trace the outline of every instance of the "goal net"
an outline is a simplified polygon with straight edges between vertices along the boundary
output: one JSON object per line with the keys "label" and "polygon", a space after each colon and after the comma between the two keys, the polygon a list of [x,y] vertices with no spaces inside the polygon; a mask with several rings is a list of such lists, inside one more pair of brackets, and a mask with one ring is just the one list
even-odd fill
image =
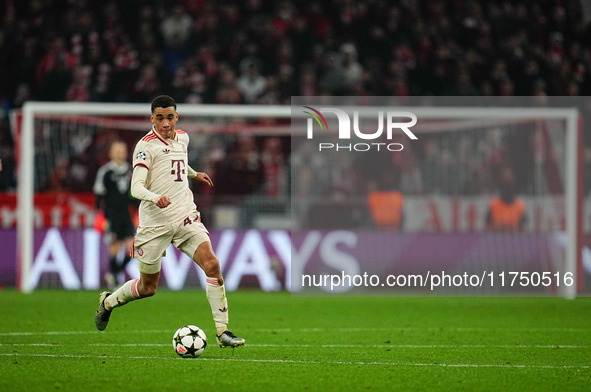
{"label": "goal net", "polygon": [[[284,287],[295,292],[357,292],[356,281],[329,291],[329,284],[313,285],[312,277],[367,274],[381,277],[437,274],[445,280],[434,290],[432,278],[425,286],[399,281],[397,287],[380,287],[376,295],[403,294],[543,294],[573,296],[581,285],[580,261],[581,215],[578,114],[576,109],[460,106],[452,104],[427,106],[396,105],[396,111],[415,114],[418,122],[410,129],[418,139],[412,140],[398,128],[390,139],[360,139],[340,140],[336,114],[322,111],[333,103],[295,98],[291,107],[212,105],[179,105],[179,128],[190,133],[189,165],[212,176],[216,185],[212,191],[193,183],[197,205],[212,236],[212,242],[230,289],[250,285],[272,290]],[[149,105],[34,103],[27,103],[16,133],[18,146],[18,283],[24,292],[39,287],[94,288],[104,284],[102,276],[108,265],[105,247],[93,226],[96,214],[92,186],[98,167],[108,160],[107,148],[114,140],[124,140],[131,154],[134,145],[149,129]],[[196,268],[181,254],[169,251],[163,266],[162,286],[174,289],[203,285]],[[524,219],[511,231],[487,220],[492,200],[508,190],[525,205]],[[391,190],[400,194],[401,214],[386,219],[400,220],[392,227],[381,226],[379,207],[370,207],[369,195]],[[368,135],[376,131],[379,104],[358,106],[360,132]],[[454,276],[489,276],[495,282],[476,287],[454,284]],[[307,138],[309,120],[313,121],[313,139]],[[301,282],[304,275],[310,276],[310,290]],[[125,273],[133,277],[138,272],[130,266]],[[528,285],[518,283],[525,275]],[[372,287],[358,292],[374,293]],[[318,120],[329,129],[321,129]],[[389,120],[384,116],[384,130]]]}
{"label": "goal net", "polygon": [[[9,227],[18,222],[18,279],[21,290],[28,291],[36,287],[94,288],[106,284],[102,277],[108,268],[106,250],[98,232],[93,227],[97,215],[93,186],[99,167],[107,162],[110,144],[121,140],[127,145],[129,162],[135,145],[150,129],[150,106],[133,104],[29,103],[23,109],[22,119],[15,117],[18,152],[18,199],[19,219],[2,222]],[[262,232],[271,229],[287,229],[289,224],[289,107],[207,106],[178,105],[180,119],[176,126],[190,134],[189,165],[197,170],[206,172],[213,178],[215,185],[212,189],[194,181],[190,182],[198,209],[214,240],[227,248],[223,253],[239,258],[246,252],[244,264],[228,262],[235,276],[236,287],[243,283],[249,285],[249,275],[259,273],[257,285],[270,289],[280,287],[274,271],[279,269],[275,260],[269,260],[266,265],[252,267],[248,254],[249,238],[245,230],[255,227]],[[168,251],[168,266],[164,268],[163,286],[177,289],[192,285],[199,285],[202,278],[188,258],[178,252]],[[137,265],[132,262],[125,274],[137,277]],[[231,233],[222,231],[231,228]]]}

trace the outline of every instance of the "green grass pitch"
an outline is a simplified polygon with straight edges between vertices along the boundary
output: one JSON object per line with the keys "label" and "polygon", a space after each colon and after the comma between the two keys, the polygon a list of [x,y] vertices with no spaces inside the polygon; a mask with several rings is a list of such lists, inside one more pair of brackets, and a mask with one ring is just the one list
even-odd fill
{"label": "green grass pitch", "polygon": [[[265,293],[257,291],[229,292],[231,330],[248,341],[245,346],[234,350],[217,348],[209,307],[203,291],[159,291],[155,297],[134,302],[114,311],[106,332],[97,332],[93,320],[99,292],[44,290],[25,295],[11,290],[0,291],[0,391],[328,391],[489,390],[493,391],[566,390],[591,390],[591,299],[568,300],[556,298],[333,298],[292,297],[287,293]],[[182,359],[175,354],[171,342],[174,331],[184,324],[197,324],[207,333],[209,346],[199,359]]]}

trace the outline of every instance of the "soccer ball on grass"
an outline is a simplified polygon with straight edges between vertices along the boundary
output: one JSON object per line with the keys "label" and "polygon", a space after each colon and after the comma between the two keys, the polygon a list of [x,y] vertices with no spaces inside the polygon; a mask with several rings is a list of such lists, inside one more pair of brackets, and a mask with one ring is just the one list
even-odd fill
{"label": "soccer ball on grass", "polygon": [[202,355],[207,345],[207,339],[203,330],[196,326],[192,325],[188,325],[180,328],[176,331],[173,337],[173,347],[178,355],[184,358],[195,358]]}

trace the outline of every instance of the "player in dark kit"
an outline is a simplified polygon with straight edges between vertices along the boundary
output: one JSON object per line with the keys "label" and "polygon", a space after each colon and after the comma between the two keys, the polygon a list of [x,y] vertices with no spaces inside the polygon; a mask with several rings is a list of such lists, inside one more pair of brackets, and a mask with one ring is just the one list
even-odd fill
{"label": "player in dark kit", "polygon": [[[109,271],[105,275],[106,284],[111,288],[118,286],[117,276],[124,269],[131,258],[129,255],[135,233],[135,227],[130,217],[129,206],[132,201],[130,197],[130,184],[133,171],[127,161],[128,153],[126,143],[117,140],[110,147],[110,161],[101,167],[98,171],[94,186],[94,191],[97,196],[97,206],[103,211],[108,224],[105,239],[110,254]],[[118,256],[122,243],[126,249],[121,263],[118,262]]]}

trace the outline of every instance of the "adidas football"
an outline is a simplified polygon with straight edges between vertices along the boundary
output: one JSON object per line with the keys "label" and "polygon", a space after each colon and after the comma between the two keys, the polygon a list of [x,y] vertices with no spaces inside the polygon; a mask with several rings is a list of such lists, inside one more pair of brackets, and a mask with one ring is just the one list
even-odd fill
{"label": "adidas football", "polygon": [[202,355],[207,345],[207,339],[203,330],[196,326],[192,325],[188,325],[180,328],[176,331],[173,337],[173,346],[176,353],[183,358],[195,358]]}

